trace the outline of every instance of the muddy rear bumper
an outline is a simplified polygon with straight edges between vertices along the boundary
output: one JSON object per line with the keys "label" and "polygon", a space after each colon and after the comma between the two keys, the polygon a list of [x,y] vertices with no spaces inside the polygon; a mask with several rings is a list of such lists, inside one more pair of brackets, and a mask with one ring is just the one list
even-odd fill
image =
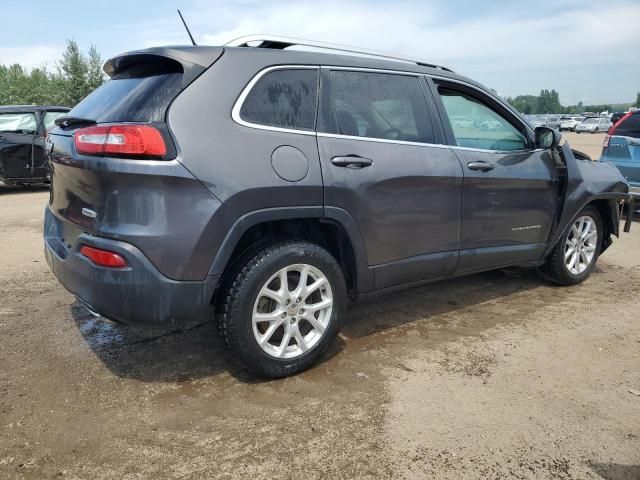
{"label": "muddy rear bumper", "polygon": [[[204,281],[175,281],[161,274],[139,249],[127,243],[80,233],[69,245],[62,235],[62,223],[47,206],[45,214],[44,243],[46,260],[55,276],[68,291],[75,295],[95,313],[117,322],[147,326],[177,328],[193,322],[206,321],[212,313],[210,303],[218,282],[218,276],[208,276]],[[127,261],[128,267],[118,269],[99,267],[79,252],[83,244],[120,253]]]}

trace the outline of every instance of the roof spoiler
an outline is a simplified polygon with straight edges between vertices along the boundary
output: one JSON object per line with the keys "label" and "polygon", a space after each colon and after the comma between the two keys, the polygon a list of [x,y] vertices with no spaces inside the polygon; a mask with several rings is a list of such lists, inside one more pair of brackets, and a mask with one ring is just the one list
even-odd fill
{"label": "roof spoiler", "polygon": [[220,58],[224,50],[222,47],[170,46],[168,47],[157,47],[124,53],[110,59],[105,63],[103,68],[106,74],[111,77],[136,64],[144,64],[155,65],[159,68],[163,67],[170,69],[178,67],[183,71],[183,89]]}

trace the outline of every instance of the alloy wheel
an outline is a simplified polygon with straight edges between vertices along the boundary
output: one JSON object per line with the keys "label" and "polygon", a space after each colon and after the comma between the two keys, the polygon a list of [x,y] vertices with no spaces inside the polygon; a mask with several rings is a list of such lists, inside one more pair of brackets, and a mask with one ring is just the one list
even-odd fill
{"label": "alloy wheel", "polygon": [[573,275],[580,275],[590,266],[594,259],[597,247],[598,234],[596,223],[590,216],[582,216],[575,221],[567,237],[565,244],[564,256],[565,264],[569,272]]}
{"label": "alloy wheel", "polygon": [[306,264],[294,264],[280,269],[264,284],[258,295],[253,308],[252,325],[255,339],[262,350],[272,357],[289,359],[298,357],[317,346],[329,325],[333,308],[333,293],[327,277],[316,267]]}

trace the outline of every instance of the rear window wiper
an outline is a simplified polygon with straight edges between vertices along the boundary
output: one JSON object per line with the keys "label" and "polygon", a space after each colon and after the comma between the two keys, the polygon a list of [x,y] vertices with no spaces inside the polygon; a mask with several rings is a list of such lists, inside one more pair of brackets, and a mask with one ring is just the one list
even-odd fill
{"label": "rear window wiper", "polygon": [[91,124],[96,124],[96,120],[79,117],[69,116],[62,116],[57,118],[56,118],[54,122],[56,126],[67,127],[74,125]]}

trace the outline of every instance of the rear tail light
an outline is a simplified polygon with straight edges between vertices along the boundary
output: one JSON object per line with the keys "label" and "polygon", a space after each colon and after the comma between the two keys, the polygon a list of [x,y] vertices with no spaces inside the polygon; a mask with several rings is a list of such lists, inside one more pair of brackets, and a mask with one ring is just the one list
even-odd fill
{"label": "rear tail light", "polygon": [[[609,146],[610,137],[611,137],[610,133],[608,133],[605,137],[603,141],[603,147],[605,147],[605,148]],[[613,128],[612,126],[609,131],[611,132],[611,128]]]}
{"label": "rear tail light", "polygon": [[167,148],[162,135],[158,129],[150,125],[120,124],[109,124],[111,125],[95,126],[79,129],[74,134],[74,141],[76,150],[79,154],[106,156],[118,156],[152,158],[163,158],[167,153]]}
{"label": "rear tail light", "polygon": [[127,266],[126,260],[120,255],[114,252],[84,245],[80,248],[80,253],[89,259],[98,266],[114,268],[122,268]]}

